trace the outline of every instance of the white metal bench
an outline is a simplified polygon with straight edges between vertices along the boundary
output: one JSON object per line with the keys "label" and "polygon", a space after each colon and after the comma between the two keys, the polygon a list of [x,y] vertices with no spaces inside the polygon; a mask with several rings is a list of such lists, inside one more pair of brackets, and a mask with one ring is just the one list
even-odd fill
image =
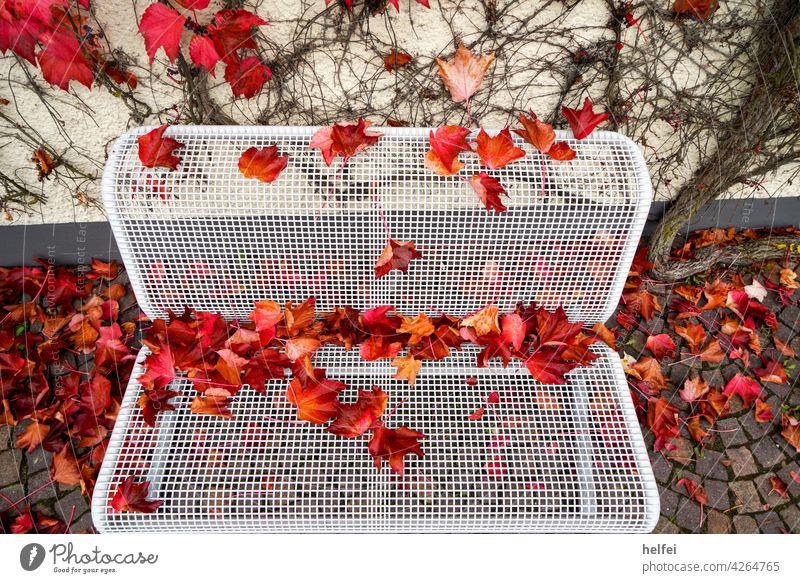
{"label": "white metal bench", "polygon": [[[137,129],[119,138],[107,162],[103,183],[104,203],[140,306],[151,319],[188,307],[246,319],[255,300],[300,301],[316,295],[318,313],[347,304],[359,309],[388,303],[405,315],[442,312],[461,317],[491,302],[508,311],[520,300],[550,307],[563,305],[571,319],[593,323],[607,319],[616,307],[651,201],[650,179],[638,147],[621,135],[598,131],[580,142],[560,133],[579,154],[573,162],[554,162],[517,140],[529,155],[493,173],[510,193],[506,213],[487,213],[466,183],[429,172],[422,164],[428,145],[428,129],[385,128],[378,144],[352,158],[337,178],[338,165],[325,166],[319,152],[307,149],[314,127],[174,127],[167,133],[185,144],[177,171],[148,171],[138,161],[136,138],[150,128]],[[145,425],[136,402],[142,389],[136,380],[147,349],[140,352],[94,492],[92,515],[99,531],[430,532],[651,531],[659,515],[658,494],[619,358],[609,347],[595,345],[600,359],[569,374],[572,384],[547,388],[559,400],[559,408],[538,406],[531,396],[538,385],[523,366],[476,368],[476,349],[466,349],[439,362],[425,362],[414,387],[395,379],[389,361],[367,362],[339,348],[325,347],[314,363],[354,388],[378,385],[390,394],[389,410],[406,398],[392,416],[392,426],[406,425],[424,433],[425,458],[407,460],[405,477],[375,468],[363,438],[345,439],[329,434],[321,426],[293,423],[294,409],[285,405],[285,381],[271,381],[265,397],[245,387],[234,399],[232,420],[191,414],[188,405],[159,416],[155,429]],[[290,157],[288,167],[272,185],[243,178],[236,164],[246,148],[273,144]],[[149,498],[166,501],[154,514],[110,512],[109,499],[128,475],[151,482]],[[387,240],[384,219],[394,239],[415,241],[425,258],[412,262],[407,274],[395,272],[376,281],[373,266]],[[493,389],[503,396],[479,422],[467,419]],[[463,156],[465,177],[479,171],[476,156]]]}

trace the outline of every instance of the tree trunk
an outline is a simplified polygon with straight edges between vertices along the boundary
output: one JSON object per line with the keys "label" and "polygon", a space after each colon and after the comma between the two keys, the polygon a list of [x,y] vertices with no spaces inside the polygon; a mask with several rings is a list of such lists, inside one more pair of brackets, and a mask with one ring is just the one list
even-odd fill
{"label": "tree trunk", "polygon": [[[760,46],[756,48],[757,80],[742,106],[740,115],[720,137],[716,152],[707,156],[693,176],[680,190],[676,198],[660,221],[650,240],[649,260],[655,265],[651,273],[660,280],[680,279],[707,269],[717,263],[731,261],[735,256],[738,263],[751,256],[755,261],[784,256],[790,247],[792,256],[797,254],[797,239],[793,240],[795,244],[779,249],[767,243],[756,245],[746,243],[747,249],[711,247],[699,251],[695,259],[684,262],[669,260],[675,238],[688,219],[704,206],[725,192],[742,178],[752,166],[754,155],[758,148],[770,139],[776,130],[774,112],[784,108],[782,92],[788,85],[794,86],[800,69],[797,58],[797,46],[800,41],[800,2],[796,0],[777,0],[772,12],[780,28],[777,35],[772,31],[765,31]],[[800,119],[796,118],[793,123],[796,132],[800,135]]]}

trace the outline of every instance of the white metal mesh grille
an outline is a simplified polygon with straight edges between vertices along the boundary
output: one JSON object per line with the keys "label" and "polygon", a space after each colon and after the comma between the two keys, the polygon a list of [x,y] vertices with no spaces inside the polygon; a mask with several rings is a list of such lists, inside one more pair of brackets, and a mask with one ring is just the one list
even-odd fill
{"label": "white metal mesh grille", "polygon": [[[320,311],[340,304],[361,308],[384,304],[394,305],[401,313],[441,311],[459,317],[492,302],[507,310],[521,299],[549,307],[563,305],[573,320],[602,321],[613,311],[649,207],[651,187],[641,154],[633,143],[618,134],[599,132],[580,142],[561,134],[577,152],[577,159],[567,163],[550,160],[516,138],[528,156],[492,173],[509,190],[508,211],[497,214],[482,208],[470,186],[454,177],[440,177],[422,166],[428,146],[428,130],[387,128],[378,144],[352,158],[342,171],[338,159],[328,168],[318,150],[307,149],[314,128],[172,127],[169,134],[185,144],[177,172],[144,169],[138,158],[136,139],[146,128],[121,136],[108,162],[103,187],[106,206],[141,306],[150,317],[164,316],[168,307],[178,312],[186,305],[232,317],[250,314],[253,300],[268,298],[281,302],[317,296]],[[240,154],[250,146],[262,147],[275,143],[289,158],[288,167],[272,185],[242,177],[237,165]],[[425,258],[413,261],[407,274],[394,272],[376,281],[373,268],[388,239],[387,230],[394,240],[414,240]],[[462,155],[465,177],[481,171],[477,156]]]}
{"label": "white metal mesh grille", "polygon": [[[322,427],[295,423],[294,409],[285,402],[285,382],[269,382],[266,397],[247,388],[236,395],[233,420],[196,416],[190,412],[187,399],[177,401],[184,405],[159,417],[156,428],[147,428],[135,403],[142,388],[135,382],[129,387],[115,431],[95,490],[94,515],[97,526],[103,531],[140,530],[455,532],[650,531],[658,517],[657,493],[617,355],[603,345],[597,349],[602,356],[594,365],[571,372],[572,385],[542,387],[523,369],[473,368],[477,349],[473,347],[444,361],[425,363],[413,388],[392,378],[394,371],[387,363],[369,363],[336,347],[326,348],[315,361],[333,377],[361,387],[376,383],[392,396],[387,410],[406,400],[391,417],[391,425],[406,424],[426,434],[424,459],[409,458],[402,479],[385,468],[377,472],[366,448],[367,438],[344,439],[325,432]],[[119,484],[128,474],[151,481],[150,498],[167,500],[155,514],[107,514],[108,502]],[[467,418],[493,389],[501,393],[501,401],[476,422]],[[469,374],[478,377],[474,388],[464,383]],[[355,387],[342,400],[355,398]]]}
{"label": "white metal mesh grille", "polygon": [[[624,137],[602,131],[579,143],[561,134],[579,154],[573,163],[556,163],[530,151],[526,158],[494,173],[509,190],[508,211],[497,215],[479,207],[471,188],[458,180],[436,176],[422,167],[428,130],[387,129],[379,144],[352,159],[338,178],[307,145],[314,128],[175,127],[170,134],[186,145],[177,172],[150,172],[141,167],[135,149],[140,129],[120,138],[107,164],[103,197],[137,297],[148,316],[158,317],[187,305],[232,317],[250,314],[253,300],[301,301],[315,294],[319,311],[345,304],[361,309],[390,303],[407,316],[422,312],[462,316],[492,302],[507,310],[520,300],[552,307],[563,304],[572,320],[603,321],[615,307],[647,213],[651,194],[646,168],[637,148]],[[285,382],[270,383],[266,397],[246,388],[235,395],[232,420],[193,415],[185,398],[177,411],[160,415],[156,428],[145,427],[136,403],[142,386],[131,380],[95,490],[92,516],[100,530],[167,530],[420,532],[649,531],[658,517],[658,497],[618,356],[604,346],[592,367],[573,370],[571,386],[543,388],[518,367],[476,369],[476,346],[438,362],[425,362],[414,388],[394,379],[389,362],[367,362],[336,347],[325,347],[314,363],[355,390],[377,384],[390,394],[391,426],[407,425],[426,434],[424,459],[408,459],[406,476],[375,470],[364,438],[347,440],[295,420],[294,409],[285,402]],[[275,144],[290,157],[288,168],[272,186],[240,177],[237,157],[248,147]],[[120,482],[129,475],[152,482],[150,498],[166,500],[158,512],[111,514],[107,504]],[[425,258],[413,261],[407,275],[395,273],[375,281],[373,267],[387,240],[387,227],[393,239],[415,241]],[[493,389],[502,397],[479,422],[467,419]],[[557,400],[557,409],[533,398],[546,392]],[[463,174],[479,170],[472,159]],[[479,379],[474,388],[463,381],[473,376]]]}

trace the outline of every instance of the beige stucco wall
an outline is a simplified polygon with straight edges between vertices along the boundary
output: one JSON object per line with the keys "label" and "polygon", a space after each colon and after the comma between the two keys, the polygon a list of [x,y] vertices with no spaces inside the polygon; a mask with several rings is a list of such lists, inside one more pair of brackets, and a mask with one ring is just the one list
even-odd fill
{"label": "beige stucco wall", "polygon": [[[104,220],[101,204],[81,205],[75,193],[78,189],[96,201],[99,196],[99,179],[109,144],[132,124],[124,104],[104,88],[95,86],[91,91],[73,82],[70,93],[48,88],[39,71],[10,55],[0,61],[0,96],[12,102],[1,111],[28,127],[33,140],[44,138],[89,178],[71,179],[67,185],[54,180],[37,181],[34,165],[30,162],[31,149],[6,144],[0,148],[0,167],[34,188],[42,189],[49,199],[30,214],[15,213],[2,224]],[[557,65],[570,58],[563,48],[573,51],[609,36],[607,3],[603,0],[582,0],[565,12],[564,3],[527,0],[514,3],[513,10],[505,15],[506,25],[512,31],[514,19],[532,15],[542,32],[529,42],[519,39],[510,51],[499,51],[494,73],[504,80],[485,89],[478,97],[493,106],[476,121],[486,127],[501,127],[509,121],[509,111],[551,111],[558,105],[563,78],[557,73],[547,73],[525,64],[550,61]],[[323,51],[311,51],[299,69],[290,78],[305,104],[280,121],[306,125],[311,110],[321,118],[329,104],[338,104],[360,93],[371,95],[371,107],[413,121],[421,115],[421,108],[438,123],[463,123],[445,100],[433,105],[394,102],[399,77],[385,71],[371,48],[352,43],[346,48],[332,39]],[[468,43],[488,27],[480,2],[459,1],[460,11],[453,13],[451,0],[431,0],[432,11],[406,0],[401,0],[401,13],[390,10],[369,20],[371,38],[413,53],[418,63],[430,63],[438,55],[449,56],[453,50],[453,30]],[[95,14],[111,47],[121,47],[133,60],[131,68],[142,80],[136,94],[157,113],[147,120],[150,124],[172,119],[183,104],[173,76],[169,75],[163,52],[150,67],[136,22],[149,1],[93,0]],[[264,0],[244,3],[272,24],[262,29],[262,54],[268,59],[289,49],[297,39],[300,23],[325,9],[323,0]],[[251,100],[233,100],[219,68],[210,93],[237,122],[253,123],[262,109],[269,106],[274,79],[265,86],[265,94]],[[681,147],[680,138],[666,122],[656,122],[645,128],[631,127],[654,173],[659,170],[661,153]],[[799,168],[789,166],[759,186],[743,186],[732,189],[730,196],[797,196],[800,192],[796,184],[787,183]],[[670,199],[696,165],[700,147],[713,148],[713,137],[686,154],[685,163],[668,169],[671,178],[664,180],[663,170],[657,182],[657,199]],[[696,90],[704,84],[704,60],[684,59],[671,62],[658,63],[671,73],[673,82]],[[644,22],[644,37],[634,26],[624,30],[625,51],[647,51],[648,29]],[[759,1],[725,2],[714,18],[724,18],[730,10],[749,10]],[[435,67],[431,66],[417,74],[427,87],[439,86]],[[601,105],[605,87],[599,82],[585,89]],[[720,46],[711,59],[733,59],[735,48]],[[27,75],[46,91],[46,99],[39,98]],[[647,116],[647,98],[632,110]],[[634,94],[638,80],[632,78],[622,84]],[[559,48],[547,42],[548,33],[557,36]],[[578,106],[581,96],[570,97],[570,105]],[[352,108],[359,113],[357,100]]]}

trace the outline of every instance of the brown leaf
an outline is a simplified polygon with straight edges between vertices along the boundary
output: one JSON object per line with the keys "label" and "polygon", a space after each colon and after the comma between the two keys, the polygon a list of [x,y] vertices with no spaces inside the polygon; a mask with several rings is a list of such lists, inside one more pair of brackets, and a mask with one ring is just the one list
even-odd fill
{"label": "brown leaf", "polygon": [[437,62],[439,69],[439,73],[445,85],[451,93],[452,99],[456,102],[466,101],[480,89],[485,74],[495,58],[494,53],[477,57],[461,43],[453,56],[449,61],[437,56]]}

